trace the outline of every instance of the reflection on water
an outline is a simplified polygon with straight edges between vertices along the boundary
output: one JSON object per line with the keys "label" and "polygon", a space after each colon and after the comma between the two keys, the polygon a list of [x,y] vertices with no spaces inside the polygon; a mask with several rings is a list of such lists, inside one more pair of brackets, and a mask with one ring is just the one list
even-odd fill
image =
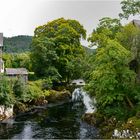
{"label": "reflection on water", "polygon": [[24,127],[21,133],[14,136],[13,139],[31,139],[32,137],[32,127],[30,123],[25,125],[24,126]]}
{"label": "reflection on water", "polygon": [[71,139],[78,138],[85,139],[83,138],[89,139],[98,138],[98,134],[97,129],[81,121],[81,119],[80,119],[82,115],[85,111],[83,104],[79,102],[80,103],[68,103],[61,105],[52,107],[45,109],[40,110],[39,112],[31,115],[26,116],[22,116],[15,118],[14,122],[12,124],[4,123],[0,125],[0,138],[13,139],[22,139],[41,138],[45,138],[45,139],[49,138],[54,139],[52,138],[63,139]]}

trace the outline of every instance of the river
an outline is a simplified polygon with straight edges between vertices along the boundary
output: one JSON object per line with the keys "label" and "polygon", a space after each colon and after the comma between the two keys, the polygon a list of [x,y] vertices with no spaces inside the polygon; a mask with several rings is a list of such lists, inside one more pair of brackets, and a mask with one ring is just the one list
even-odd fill
{"label": "river", "polygon": [[92,139],[99,138],[98,130],[93,126],[89,125],[81,120],[81,116],[85,113],[86,109],[85,105],[81,102],[71,102],[63,104],[60,105],[47,107],[46,109],[41,109],[37,112],[33,114],[23,115],[10,120],[9,123],[1,123],[0,126],[0,139],[42,139],[40,138],[47,139]]}

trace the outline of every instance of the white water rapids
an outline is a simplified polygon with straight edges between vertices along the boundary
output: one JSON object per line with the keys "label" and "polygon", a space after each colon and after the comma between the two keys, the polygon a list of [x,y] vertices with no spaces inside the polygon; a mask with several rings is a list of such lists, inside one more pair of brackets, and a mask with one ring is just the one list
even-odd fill
{"label": "white water rapids", "polygon": [[94,100],[92,100],[88,94],[81,88],[76,88],[72,94],[72,100],[73,102],[82,101],[85,106],[86,110],[85,113],[91,113],[95,112],[96,109],[94,105],[95,104]]}

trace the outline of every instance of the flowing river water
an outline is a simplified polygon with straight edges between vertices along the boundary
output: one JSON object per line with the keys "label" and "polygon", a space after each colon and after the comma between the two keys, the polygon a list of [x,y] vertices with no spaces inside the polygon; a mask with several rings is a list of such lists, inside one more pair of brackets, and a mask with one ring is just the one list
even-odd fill
{"label": "flowing river water", "polygon": [[[0,139],[42,139],[40,138],[47,139],[92,139],[99,138],[98,129],[93,126],[89,125],[81,120],[82,115],[86,112],[87,113],[95,111],[95,109],[91,102],[91,100],[87,94],[83,90],[79,89],[75,89],[75,90],[72,96],[72,102],[67,103],[55,106],[51,106],[43,109],[40,109],[39,112],[33,114],[23,115],[18,117],[18,116],[14,119],[9,120],[9,122],[0,124]],[[81,96],[82,100],[78,100]]]}

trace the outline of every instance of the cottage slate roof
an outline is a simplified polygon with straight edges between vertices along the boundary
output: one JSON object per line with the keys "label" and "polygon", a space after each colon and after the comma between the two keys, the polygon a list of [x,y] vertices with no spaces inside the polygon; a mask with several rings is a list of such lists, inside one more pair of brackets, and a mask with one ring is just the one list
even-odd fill
{"label": "cottage slate roof", "polygon": [[73,80],[71,83],[71,85],[75,84],[76,85],[80,85],[78,86],[83,85],[85,85],[85,81],[82,79],[75,79],[77,80]]}
{"label": "cottage slate roof", "polygon": [[28,73],[27,69],[25,68],[6,68],[5,71],[7,75],[27,75]]}

